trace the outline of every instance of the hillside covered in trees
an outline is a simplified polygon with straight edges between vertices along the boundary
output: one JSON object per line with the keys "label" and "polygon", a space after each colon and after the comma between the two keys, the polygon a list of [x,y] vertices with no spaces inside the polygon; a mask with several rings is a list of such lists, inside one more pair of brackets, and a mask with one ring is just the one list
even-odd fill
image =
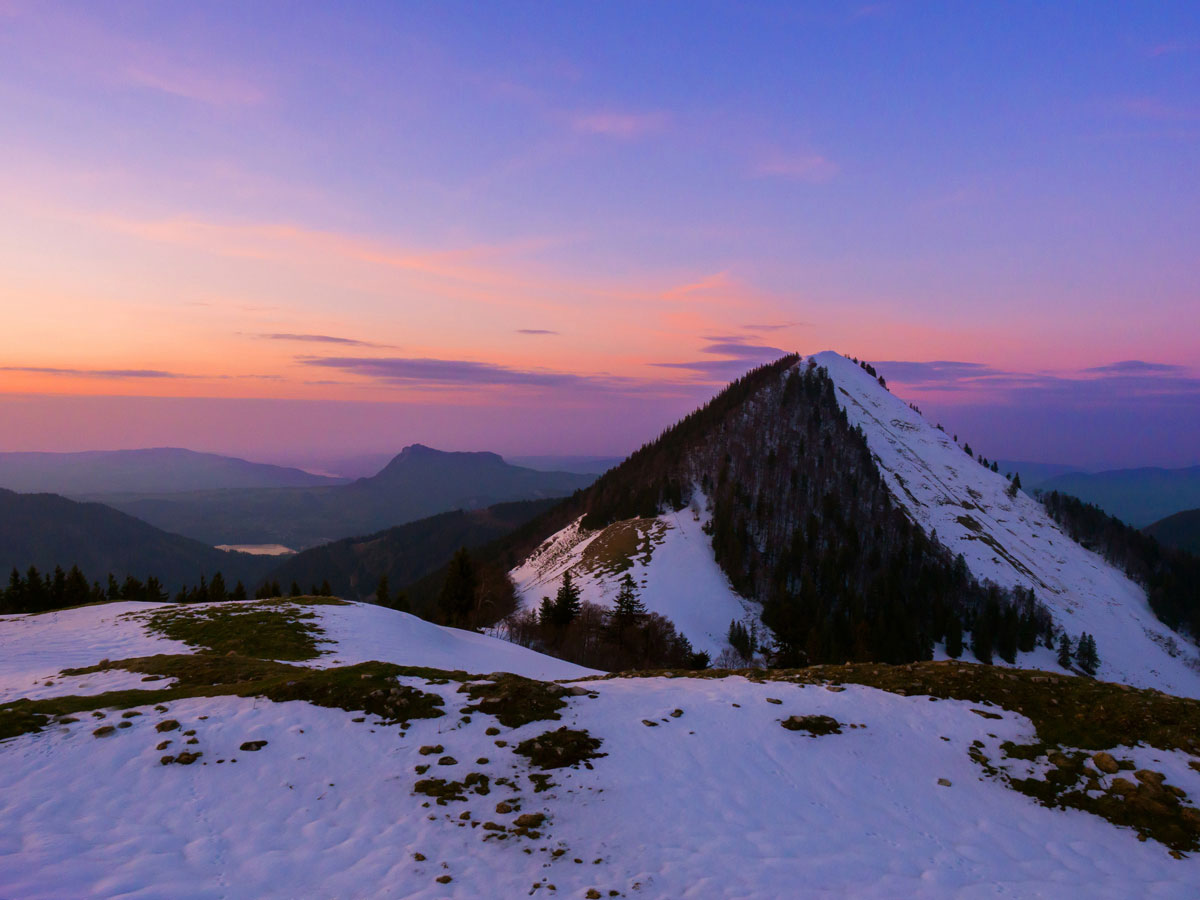
{"label": "hillside covered in trees", "polygon": [[[961,653],[964,632],[970,632],[971,650],[980,660],[1007,659],[1050,637],[1051,621],[1031,592],[979,584],[964,564],[925,534],[894,503],[878,472],[862,433],[850,426],[836,399],[834,381],[816,364],[796,368],[799,357],[789,356],[751,372],[563,504],[473,556],[492,594],[502,590],[502,577],[544,539],[580,517],[585,528],[598,529],[618,521],[686,507],[698,486],[712,507],[711,536],[716,559],[738,592],[763,604],[763,619],[777,638],[775,661],[781,665],[867,659],[899,663],[931,657],[934,643],[944,641],[954,655]],[[444,573],[437,573],[414,587],[415,609],[434,616]],[[489,624],[485,613],[474,624]]]}
{"label": "hillside covered in trees", "polygon": [[1163,545],[1154,537],[1128,525],[1095,505],[1055,490],[1040,496],[1048,512],[1073,539],[1099,553],[1107,560],[1146,588],[1148,600],[1156,615],[1172,629],[1185,631],[1194,639],[1200,636],[1200,557],[1178,548]]}

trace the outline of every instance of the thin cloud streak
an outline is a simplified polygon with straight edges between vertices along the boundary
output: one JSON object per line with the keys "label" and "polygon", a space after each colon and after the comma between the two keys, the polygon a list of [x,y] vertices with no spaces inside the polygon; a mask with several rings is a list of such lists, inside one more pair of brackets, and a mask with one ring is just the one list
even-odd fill
{"label": "thin cloud streak", "polygon": [[874,363],[890,382],[933,393],[959,393],[972,402],[991,396],[996,401],[1019,404],[1077,406],[1117,405],[1134,402],[1193,403],[1200,399],[1200,378],[1189,376],[1184,366],[1127,360],[1111,364],[1066,372],[1025,372],[1001,370],[984,364],[956,361],[913,362],[909,361],[885,361]]}
{"label": "thin cloud streak", "polygon": [[578,133],[603,136],[621,139],[630,139],[662,130],[666,123],[666,116],[661,113],[631,113],[611,111],[594,111],[574,115],[571,120],[572,128]]}
{"label": "thin cloud streak", "polygon": [[126,379],[191,379],[211,377],[158,370],[144,369],[89,369],[25,366],[2,366],[0,371],[57,376],[93,378]]}
{"label": "thin cloud streak", "polygon": [[718,382],[732,380],[752,368],[772,361],[786,355],[786,351],[775,347],[746,343],[744,339],[736,337],[717,336],[709,338],[711,342],[701,348],[699,352],[727,358],[681,362],[661,362],[651,364],[657,367],[690,371],[709,381]]}
{"label": "thin cloud streak", "polygon": [[297,360],[302,365],[333,369],[386,383],[421,388],[464,387],[469,388],[506,387],[637,392],[665,387],[660,384],[607,374],[587,375],[539,369],[522,369],[479,361],[425,358],[304,357]]}
{"label": "thin cloud streak", "polygon": [[258,333],[250,336],[261,339],[275,341],[321,343],[372,348],[388,348],[394,346],[354,339],[318,334],[296,333]]}
{"label": "thin cloud streak", "polygon": [[777,177],[795,181],[817,184],[828,182],[840,172],[838,164],[824,156],[815,153],[791,155],[776,152],[767,155],[752,166],[752,174],[757,177]]}

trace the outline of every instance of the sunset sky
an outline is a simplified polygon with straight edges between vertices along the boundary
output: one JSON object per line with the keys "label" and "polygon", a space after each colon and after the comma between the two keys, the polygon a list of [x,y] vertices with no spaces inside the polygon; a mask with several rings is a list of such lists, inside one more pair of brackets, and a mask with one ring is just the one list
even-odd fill
{"label": "sunset sky", "polygon": [[176,445],[292,463],[412,444],[519,454],[625,454],[742,372],[785,351],[837,350],[875,362],[895,390],[990,456],[1101,467],[1200,464],[1200,5],[1193,3],[505,4],[127,3],[0,0],[0,450],[69,450]]}

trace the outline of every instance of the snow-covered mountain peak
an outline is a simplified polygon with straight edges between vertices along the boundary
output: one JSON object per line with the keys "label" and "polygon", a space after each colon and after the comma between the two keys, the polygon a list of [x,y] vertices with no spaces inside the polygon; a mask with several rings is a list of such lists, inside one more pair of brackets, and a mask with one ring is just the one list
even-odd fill
{"label": "snow-covered mountain peak", "polygon": [[[1013,491],[1006,475],[991,471],[970,455],[948,434],[932,424],[854,361],[831,351],[802,359],[797,365],[807,365],[810,359],[828,372],[837,387],[837,398],[852,425],[860,427],[892,497],[922,529],[964,560],[975,577],[1006,587],[1030,588],[1073,639],[1085,631],[1096,638],[1101,658],[1100,677],[1200,698],[1200,674],[1195,665],[1195,652],[1153,616],[1143,589],[1095,553],[1074,542],[1054,522],[1039,502],[1021,490]],[[1048,651],[1031,663],[1045,667],[1053,665]]]}

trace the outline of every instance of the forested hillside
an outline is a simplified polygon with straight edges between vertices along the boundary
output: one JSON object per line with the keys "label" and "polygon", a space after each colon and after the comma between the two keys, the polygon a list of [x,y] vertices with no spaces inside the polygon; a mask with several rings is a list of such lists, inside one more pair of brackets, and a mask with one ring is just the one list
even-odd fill
{"label": "forested hillside", "polygon": [[445,564],[461,547],[474,548],[504,535],[555,505],[556,500],[537,500],[501,504],[479,510],[455,510],[362,537],[348,538],[308,550],[287,559],[271,572],[269,579],[285,586],[295,582],[303,586],[328,583],[335,595],[348,599],[367,600],[394,607],[402,599],[404,588]]}
{"label": "forested hillside", "polygon": [[51,574],[56,567],[67,570],[76,565],[88,579],[105,581],[110,573],[121,583],[130,575],[138,579],[154,578],[169,592],[221,571],[231,586],[240,579],[249,585],[257,581],[273,563],[269,558],[222,551],[176,534],[169,533],[99,503],[80,503],[52,494],[22,494],[0,489],[0,572],[7,573],[14,568],[25,574],[31,565],[44,574]]}
{"label": "forested hillside", "polygon": [[[717,561],[740,593],[763,604],[763,621],[776,633],[779,663],[869,660],[901,662],[930,657],[934,643],[945,640],[952,654],[961,654],[963,630],[972,630],[972,650],[981,660],[1010,659],[1050,633],[1050,620],[1029,592],[979,585],[964,564],[916,527],[892,501],[861,433],[851,427],[837,403],[829,374],[814,364],[796,368],[798,357],[790,356],[748,374],[578,495],[477,556],[485,568],[511,568],[547,537],[582,515],[585,528],[599,528],[617,521],[685,507],[697,486],[712,505],[712,542]],[[436,578],[417,593],[434,597]]]}
{"label": "forested hillside", "polygon": [[1100,554],[1146,588],[1148,600],[1156,615],[1172,629],[1186,631],[1194,638],[1200,635],[1200,558],[1181,549],[1162,545],[1152,536],[1130,526],[1095,505],[1052,490],[1041,498],[1047,510],[1072,538]]}

